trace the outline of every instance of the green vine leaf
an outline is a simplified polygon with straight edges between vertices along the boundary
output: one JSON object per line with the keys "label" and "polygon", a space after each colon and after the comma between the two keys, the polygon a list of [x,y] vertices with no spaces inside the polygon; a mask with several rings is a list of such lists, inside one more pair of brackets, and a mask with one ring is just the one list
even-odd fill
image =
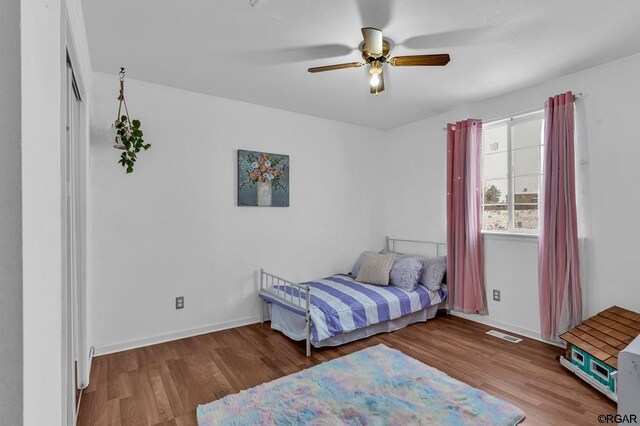
{"label": "green vine leaf", "polygon": [[137,155],[142,149],[147,150],[152,146],[149,143],[145,144],[143,138],[143,133],[141,129],[141,124],[140,120],[134,119],[130,119],[125,114],[114,124],[117,131],[116,143],[124,146],[124,152],[122,152],[118,164],[121,164],[126,170],[126,174],[132,173],[134,170],[134,166],[137,160]]}

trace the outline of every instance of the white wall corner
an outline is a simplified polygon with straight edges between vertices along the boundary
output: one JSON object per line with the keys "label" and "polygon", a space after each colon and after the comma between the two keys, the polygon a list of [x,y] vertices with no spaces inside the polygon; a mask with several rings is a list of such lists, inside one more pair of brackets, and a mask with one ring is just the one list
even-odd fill
{"label": "white wall corner", "polygon": [[84,367],[79,373],[78,382],[86,386],[89,384],[90,375],[92,338],[91,331],[91,301],[90,262],[90,217],[88,213],[90,202],[90,171],[89,167],[90,157],[90,128],[91,96],[93,80],[93,72],[85,23],[81,0],[66,0],[66,45],[82,101],[81,129],[83,134],[81,140],[85,142],[78,153],[81,157],[78,161],[83,178],[80,184],[81,197],[84,201],[84,213],[80,219],[80,225],[84,230],[83,236],[84,258],[78,260],[83,266],[84,275],[79,278],[79,285],[85,284],[79,293],[83,296],[82,316],[84,323],[80,325],[82,337],[83,347],[79,348],[79,355],[87,361],[80,364]]}

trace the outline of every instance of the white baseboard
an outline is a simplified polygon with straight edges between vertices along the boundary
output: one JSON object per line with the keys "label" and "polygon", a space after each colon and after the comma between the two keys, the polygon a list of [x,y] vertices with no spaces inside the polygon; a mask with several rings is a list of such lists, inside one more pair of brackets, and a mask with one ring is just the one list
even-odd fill
{"label": "white baseboard", "polygon": [[482,324],[497,328],[532,339],[555,346],[565,348],[564,344],[555,342],[550,342],[542,339],[539,331],[532,330],[490,319],[482,315],[474,315],[461,313],[453,311],[448,312],[452,315]]}
{"label": "white baseboard", "polygon": [[[185,330],[128,341],[95,346],[94,352],[94,356],[99,356],[166,342],[179,339],[228,329],[256,323],[260,321],[260,316],[255,316],[247,318],[214,324],[207,326]],[[545,341],[541,339],[539,332],[513,325],[492,320],[484,316],[476,315],[471,315],[450,311],[450,314],[456,316],[475,322],[493,327],[529,338],[560,347],[564,347],[564,345],[558,343]]]}
{"label": "white baseboard", "polygon": [[82,389],[88,387],[90,381],[90,377],[93,359],[95,355],[95,349],[92,345],[89,350],[89,353],[87,359],[87,363],[85,368],[84,377],[81,385]]}
{"label": "white baseboard", "polygon": [[161,343],[209,333],[252,324],[260,322],[260,316],[256,316],[237,320],[219,323],[197,328],[177,331],[171,333],[122,342],[114,343],[103,345],[95,346],[94,356],[99,356]]}

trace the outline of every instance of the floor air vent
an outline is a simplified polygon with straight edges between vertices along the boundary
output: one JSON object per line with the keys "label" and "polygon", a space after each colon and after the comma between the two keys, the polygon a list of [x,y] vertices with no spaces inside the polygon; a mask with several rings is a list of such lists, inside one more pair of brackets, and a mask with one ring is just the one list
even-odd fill
{"label": "floor air vent", "polygon": [[500,332],[493,330],[491,330],[486,333],[492,336],[497,337],[501,339],[506,340],[513,343],[518,343],[522,341],[522,339]]}

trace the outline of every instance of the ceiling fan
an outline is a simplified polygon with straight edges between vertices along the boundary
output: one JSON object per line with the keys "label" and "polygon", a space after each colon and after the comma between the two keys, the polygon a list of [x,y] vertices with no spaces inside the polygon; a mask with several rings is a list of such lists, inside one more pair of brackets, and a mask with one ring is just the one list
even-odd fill
{"label": "ceiling fan", "polygon": [[377,95],[384,90],[383,65],[388,63],[392,66],[445,66],[450,60],[450,56],[446,54],[416,55],[404,56],[400,56],[389,58],[390,52],[392,45],[390,41],[382,36],[382,31],[376,28],[368,27],[361,29],[364,40],[359,46],[364,62],[354,62],[309,68],[308,72],[313,73],[366,66],[369,66],[370,82],[370,93]]}

